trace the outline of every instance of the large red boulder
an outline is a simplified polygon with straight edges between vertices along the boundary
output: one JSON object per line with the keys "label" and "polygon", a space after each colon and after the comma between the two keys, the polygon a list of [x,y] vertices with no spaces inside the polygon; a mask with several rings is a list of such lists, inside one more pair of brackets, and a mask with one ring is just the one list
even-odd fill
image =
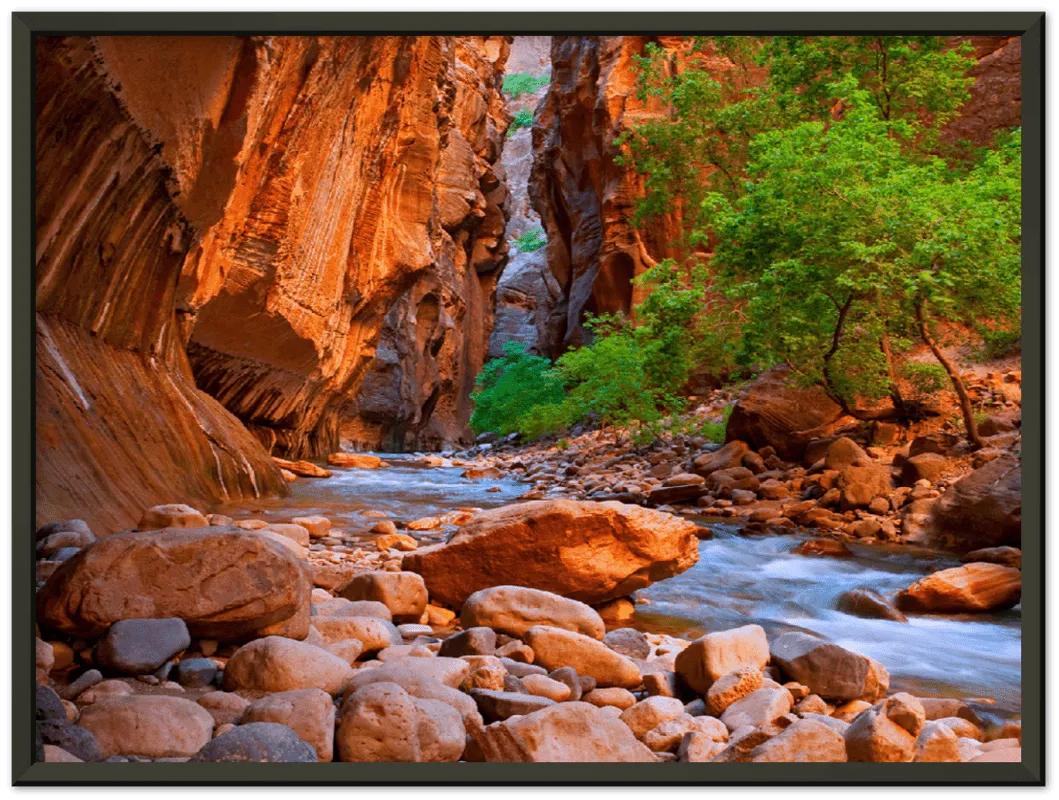
{"label": "large red boulder", "polygon": [[986,464],[953,484],[934,505],[931,526],[931,543],[935,546],[962,553],[986,547],[1021,546],[1021,508],[1022,504],[1021,463],[1016,454],[1007,454]]}

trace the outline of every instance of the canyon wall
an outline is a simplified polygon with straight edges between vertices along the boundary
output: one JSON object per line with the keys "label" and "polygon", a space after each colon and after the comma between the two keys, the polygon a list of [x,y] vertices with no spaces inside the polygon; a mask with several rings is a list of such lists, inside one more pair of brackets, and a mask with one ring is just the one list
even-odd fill
{"label": "canyon wall", "polygon": [[503,175],[493,168],[508,119],[498,87],[509,43],[499,37],[69,37],[38,39],[36,177],[37,520],[83,517],[103,532],[135,524],[141,509],[162,502],[215,502],[287,490],[268,453],[319,457],[347,442],[364,446],[430,446],[459,440],[470,412],[467,395],[487,350],[495,278],[506,257]]}
{"label": "canyon wall", "polygon": [[[537,112],[533,133],[534,161],[529,190],[547,236],[547,261],[562,290],[559,311],[538,349],[554,355],[585,342],[584,314],[626,312],[641,298],[629,281],[659,259],[678,256],[673,245],[681,231],[681,212],[676,200],[672,211],[638,232],[629,222],[642,191],[642,181],[635,173],[614,163],[619,151],[613,142],[621,132],[665,111],[656,98],[645,104],[635,96],[636,68],[633,56],[642,54],[648,41],[654,41],[670,52],[667,70],[679,70],[688,41],[685,37],[557,36],[552,39],[552,83]],[[949,140],[966,140],[979,147],[990,142],[995,131],[1020,124],[1021,92],[1021,50],[1019,37],[955,37],[952,44],[968,38],[980,63],[971,70],[977,81],[960,117],[945,131]],[[719,81],[743,79],[727,59],[710,55],[707,66]]]}

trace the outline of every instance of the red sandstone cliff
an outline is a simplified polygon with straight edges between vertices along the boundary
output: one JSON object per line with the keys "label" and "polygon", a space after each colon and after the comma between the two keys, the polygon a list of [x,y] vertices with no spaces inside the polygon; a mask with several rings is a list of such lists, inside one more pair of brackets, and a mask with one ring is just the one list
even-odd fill
{"label": "red sandstone cliff", "polygon": [[[462,435],[470,409],[466,396],[487,350],[495,275],[505,258],[502,176],[493,170],[507,118],[497,85],[509,44],[503,39],[475,37],[71,37],[39,40],[37,59],[37,520],[80,516],[104,531],[134,524],[141,509],[158,502],[208,502],[285,490],[285,484],[251,431],[278,454],[321,455],[338,448],[342,437],[366,446],[450,442]],[[396,370],[404,376],[393,407],[371,416],[357,387]],[[376,358],[377,347],[396,354]]]}

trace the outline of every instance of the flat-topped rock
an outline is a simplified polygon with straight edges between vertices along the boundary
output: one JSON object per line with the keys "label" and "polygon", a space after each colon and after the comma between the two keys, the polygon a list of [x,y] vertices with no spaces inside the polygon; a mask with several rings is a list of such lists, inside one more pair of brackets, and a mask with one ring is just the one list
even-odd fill
{"label": "flat-topped rock", "polygon": [[897,606],[907,611],[947,612],[951,613],[980,612],[1013,607],[1021,601],[1021,571],[1012,567],[992,563],[978,562],[936,572],[921,579],[898,595]]}
{"label": "flat-topped rock", "polygon": [[698,559],[697,525],[664,512],[613,502],[581,502],[569,500],[541,500],[506,506],[477,514],[445,544],[419,548],[404,557],[403,568],[422,574],[431,596],[458,607],[476,592],[499,585],[524,585],[588,603],[599,603],[619,597],[690,568]]}

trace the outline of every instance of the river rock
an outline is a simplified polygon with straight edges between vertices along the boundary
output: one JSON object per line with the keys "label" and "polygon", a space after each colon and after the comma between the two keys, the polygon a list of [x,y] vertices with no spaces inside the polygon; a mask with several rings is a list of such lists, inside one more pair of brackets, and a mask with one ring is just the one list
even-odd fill
{"label": "river rock", "polygon": [[304,742],[308,743],[314,750],[317,760],[324,762],[332,762],[335,719],[335,708],[330,694],[318,689],[303,689],[274,694],[254,702],[245,709],[241,719],[242,723],[269,722],[287,726]]}
{"label": "river rock", "polygon": [[823,723],[809,719],[802,719],[792,724],[781,733],[756,747],[749,754],[749,761],[762,763],[775,762],[847,762],[845,739],[842,735]]}
{"label": "river rock", "polygon": [[651,652],[651,646],[644,634],[634,628],[621,628],[607,633],[604,637],[604,643],[617,653],[632,658],[647,659]]}
{"label": "river rock", "polygon": [[782,688],[762,688],[731,704],[722,714],[720,719],[730,731],[734,731],[745,726],[761,727],[777,719],[790,711],[793,704],[790,692]]}
{"label": "river rock", "polygon": [[844,613],[859,617],[890,620],[900,622],[907,622],[907,617],[888,600],[877,592],[871,589],[862,587],[844,592],[839,596],[836,605],[836,609]]}
{"label": "river rock", "polygon": [[637,738],[642,740],[645,735],[660,724],[685,714],[683,701],[676,698],[654,696],[638,702],[629,708],[622,711],[620,718],[632,731]]}
{"label": "river rock", "polygon": [[556,701],[546,697],[532,694],[489,690],[476,688],[471,690],[470,694],[477,704],[479,710],[486,721],[491,722],[507,719],[512,716],[528,714],[554,704]]}
{"label": "river rock", "polygon": [[114,623],[96,646],[93,656],[95,664],[108,672],[126,675],[138,675],[152,672],[170,658],[188,647],[191,641],[186,624],[179,618],[163,619],[136,619],[120,620]]}
{"label": "river rock", "polygon": [[466,655],[492,655],[496,649],[496,633],[492,628],[481,626],[468,628],[445,639],[441,644],[438,654],[447,657],[458,657]]}
{"label": "river rock", "polygon": [[535,626],[526,633],[525,638],[535,655],[535,662],[550,670],[570,666],[580,675],[593,677],[601,687],[617,687],[629,689],[638,687],[642,680],[639,668],[629,659],[613,651],[601,642],[590,637],[563,629],[546,626]]}
{"label": "river rock", "polygon": [[372,470],[382,467],[382,459],[376,456],[360,453],[335,452],[329,455],[327,461],[329,465],[347,468],[368,469]]}
{"label": "river rock", "polygon": [[291,553],[267,539],[234,528],[208,527],[200,529],[166,529],[144,532],[128,532],[108,536],[62,564],[37,595],[37,618],[40,624],[76,636],[99,637],[118,620],[181,617],[192,636],[229,641],[247,637],[276,624],[296,623],[288,635],[306,635],[312,585],[305,567]]}
{"label": "river rock", "polygon": [[35,688],[35,720],[40,721],[67,722],[66,710],[61,699],[50,687],[38,685]]}
{"label": "river rock", "polygon": [[206,528],[209,524],[205,517],[198,511],[184,504],[157,505],[144,512],[137,526],[137,530],[142,531],[158,530],[168,528],[187,529]]}
{"label": "river rock", "polygon": [[204,694],[195,701],[210,713],[214,720],[216,726],[238,723],[249,704],[248,700],[232,692],[214,691]]}
{"label": "river rock", "polygon": [[840,419],[843,410],[818,387],[802,388],[789,379],[789,371],[785,368],[775,368],[760,375],[734,405],[726,427],[726,441],[741,440],[756,449],[771,445],[780,457],[788,461],[799,461],[809,440],[823,436],[830,425]]}
{"label": "river rock", "polygon": [[36,723],[36,729],[44,745],[58,746],[82,761],[93,762],[101,761],[104,757],[102,749],[92,730],[80,724],[72,724],[63,719],[40,721]]}
{"label": "river rock", "polygon": [[95,538],[90,527],[84,520],[78,519],[72,519],[68,520],[58,521],[42,525],[36,532],[35,539],[39,541],[49,536],[57,533],[70,531],[74,532]]}
{"label": "river rock", "polygon": [[534,625],[544,625],[565,629],[590,636],[595,639],[602,639],[605,632],[605,625],[600,615],[587,604],[566,598],[551,592],[514,585],[502,585],[476,591],[468,597],[460,613],[461,624],[466,628],[485,626],[504,634],[521,637]]}
{"label": "river rock", "polygon": [[177,681],[180,686],[187,688],[204,688],[212,685],[216,679],[219,671],[216,662],[208,658],[186,658],[181,660],[177,666]]}
{"label": "river rock", "polygon": [[597,688],[583,692],[582,701],[600,708],[612,707],[621,710],[625,710],[636,704],[638,698],[628,690],[618,687],[609,687],[605,688]]}
{"label": "river rock", "polygon": [[422,577],[414,572],[399,572],[373,571],[356,575],[338,594],[351,601],[375,601],[384,603],[396,621],[418,621],[426,607],[428,599],[427,589]]}
{"label": "river rock", "polygon": [[353,691],[369,683],[381,681],[389,681],[403,686],[406,680],[413,679],[417,681],[430,680],[452,688],[458,688],[473,669],[471,664],[463,659],[438,656],[434,658],[404,658],[389,662],[376,669],[358,671],[349,682],[347,689]]}
{"label": "river rock", "polygon": [[979,612],[1010,608],[1019,603],[1021,598],[1021,571],[1013,568],[991,563],[972,563],[936,572],[921,579],[898,595],[897,604],[902,610],[952,613]]}
{"label": "river rock", "polygon": [[788,632],[773,640],[770,651],[773,663],[777,665],[787,679],[796,681],[808,687],[811,692],[829,700],[848,700],[861,699],[873,701],[884,695],[889,686],[889,676],[885,669],[873,660],[822,639],[800,632]]}
{"label": "river rock", "polygon": [[115,755],[135,755],[153,758],[192,756],[210,740],[214,725],[213,717],[206,709],[188,699],[156,695],[131,695],[101,700],[82,709],[80,724],[92,732],[99,743],[103,759]]}
{"label": "river rock", "polygon": [[43,761],[46,763],[83,763],[84,760],[70,753],[61,747],[49,744],[44,744],[43,749],[44,756]]}
{"label": "river rock", "polygon": [[697,731],[690,731],[684,735],[677,749],[677,761],[685,763],[702,763],[709,762],[726,749],[727,745],[725,742],[718,742],[707,735]]}
{"label": "river rock", "polygon": [[492,724],[472,734],[486,761],[513,762],[656,762],[656,758],[648,748],[638,740],[624,723],[605,711],[583,702],[567,702],[553,705],[538,711]]}
{"label": "river rock", "polygon": [[346,683],[353,677],[354,671],[344,660],[319,647],[302,642],[276,636],[269,636],[252,642],[240,648],[228,660],[224,674],[224,688],[229,691],[242,691],[272,693],[311,688],[320,689],[333,696],[338,694]]}
{"label": "river rock", "polygon": [[924,453],[909,458],[901,465],[901,479],[903,484],[907,486],[914,486],[918,480],[926,480],[933,483],[951,468],[948,461],[944,456],[934,453]]}
{"label": "river rock", "polygon": [[322,635],[324,644],[332,644],[354,638],[362,643],[362,653],[371,653],[391,646],[403,644],[403,640],[398,630],[392,623],[373,617],[347,616],[331,616],[329,617],[312,617],[312,626]]}
{"label": "river rock", "polygon": [[313,604],[313,616],[328,616],[339,617],[346,616],[379,618],[388,622],[393,622],[392,614],[383,603],[375,601],[350,601],[344,598],[339,597]]}
{"label": "river rock", "polygon": [[326,478],[331,477],[331,472],[307,460],[291,461],[274,456],[272,456],[272,460],[278,467],[292,473],[297,476],[305,477]]}
{"label": "river rock", "polygon": [[686,684],[700,694],[705,694],[716,680],[729,673],[744,667],[762,669],[769,662],[769,645],[764,631],[759,625],[749,625],[738,628],[709,634],[694,641],[677,655],[674,669]]}
{"label": "river rock", "polygon": [[547,676],[537,675],[529,675],[521,679],[522,686],[529,694],[550,699],[555,702],[562,702],[570,699],[572,692],[571,687],[565,683]]}
{"label": "river rock", "polygon": [[[398,685],[410,695],[422,699],[436,700],[450,706],[460,713],[466,724],[472,726],[481,725],[482,721],[476,702],[468,695],[442,682],[435,675],[445,676],[440,673],[415,669],[409,662],[418,661],[433,662],[439,659],[404,659],[398,662],[389,662],[382,668],[360,671],[347,688],[346,695],[364,686],[374,683],[392,683]],[[465,685],[466,678],[460,685]]]}
{"label": "river rock", "polygon": [[190,762],[243,762],[266,763],[313,763],[318,760],[314,748],[301,739],[295,731],[284,725],[272,722],[260,722],[256,721],[238,726],[216,737],[206,744],[191,758]]}
{"label": "river rock", "polygon": [[706,693],[705,702],[706,708],[709,713],[719,717],[730,706],[735,702],[753,693],[762,687],[765,678],[758,667],[745,667],[733,670],[712,683]]}
{"label": "river rock", "polygon": [[960,558],[963,563],[973,563],[977,562],[998,564],[1021,570],[1022,560],[1022,553],[1020,549],[1008,546],[985,548],[973,551]]}
{"label": "river rock", "polygon": [[718,450],[700,455],[693,460],[693,469],[696,474],[704,478],[717,471],[729,469],[742,466],[743,459],[750,451],[749,447],[745,442],[736,440],[727,443]]}
{"label": "river rock", "polygon": [[644,735],[643,742],[655,753],[670,753],[675,752],[686,734],[693,732],[701,733],[708,736],[716,741],[723,742],[728,739],[728,732],[723,723],[715,718],[707,716],[693,717],[687,714],[683,714],[677,717],[662,722]]}
{"label": "river rock", "polygon": [[1021,518],[1022,502],[1021,463],[1017,455],[1008,453],[988,463],[957,481],[939,498],[933,508],[928,540],[933,546],[962,553],[986,547],[1021,546]]}
{"label": "river rock", "polygon": [[445,544],[425,547],[404,557],[403,567],[422,574],[432,597],[459,606],[476,591],[502,584],[525,585],[588,603],[599,603],[622,596],[688,569],[699,559],[695,523],[658,511],[612,502],[581,502],[569,500],[542,500],[507,506],[479,513]]}
{"label": "river rock", "polygon": [[291,519],[291,524],[299,526],[307,530],[312,538],[321,538],[326,536],[331,529],[331,521],[326,517],[317,515],[312,516],[298,517]]}
{"label": "river rock", "polygon": [[904,728],[887,718],[881,707],[872,707],[859,714],[851,723],[845,734],[847,756],[849,761],[858,762],[908,762],[914,759],[916,738]]}
{"label": "river rock", "polygon": [[351,693],[343,703],[335,736],[335,743],[339,760],[349,762],[400,762],[457,761],[463,753],[465,742],[464,726],[459,713],[443,703],[414,698],[394,683],[380,682],[364,686]]}

